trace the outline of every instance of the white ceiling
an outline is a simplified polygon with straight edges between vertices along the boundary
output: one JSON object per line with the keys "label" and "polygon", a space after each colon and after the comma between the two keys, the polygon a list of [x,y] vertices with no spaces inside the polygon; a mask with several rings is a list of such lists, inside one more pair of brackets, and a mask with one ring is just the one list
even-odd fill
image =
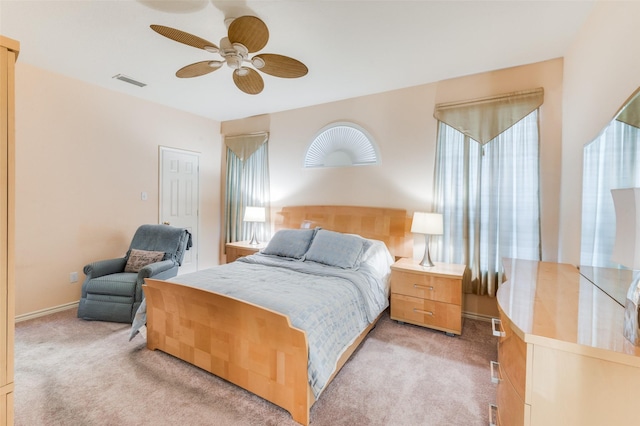
{"label": "white ceiling", "polygon": [[[596,2],[589,0],[551,1],[499,0],[446,1],[288,0],[269,1],[217,0],[74,0],[0,0],[0,34],[17,40],[22,44],[19,61],[103,87],[220,121],[291,109],[428,83],[449,78],[562,57]],[[226,34],[224,18],[255,14],[267,24],[271,36],[263,53],[277,53],[298,59],[309,67],[309,75],[298,79],[282,79],[263,74],[266,89],[260,94],[252,96],[239,91],[233,84],[231,70],[226,67],[210,74],[190,79],[178,79],[174,73],[184,65],[220,56],[164,38],[150,29],[149,24],[158,24],[180,29],[218,44]],[[112,78],[118,73],[148,84],[143,89]]]}

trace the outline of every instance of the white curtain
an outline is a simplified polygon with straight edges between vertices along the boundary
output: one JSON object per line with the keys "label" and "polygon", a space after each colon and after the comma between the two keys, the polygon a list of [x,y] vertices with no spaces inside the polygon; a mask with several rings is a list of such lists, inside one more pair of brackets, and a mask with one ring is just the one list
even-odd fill
{"label": "white curtain", "polygon": [[470,137],[442,122],[439,123],[435,183],[435,211],[442,213],[444,221],[444,235],[432,238],[432,248],[435,259],[444,262],[466,264],[471,272],[471,278],[465,285],[465,292],[477,294],[494,296],[502,279],[502,259],[508,257],[537,260],[541,259],[540,231],[538,110],[536,109],[483,146]]}
{"label": "white curtain", "polygon": [[[267,241],[270,236],[270,194],[268,156],[268,134],[263,132],[258,134],[242,135],[224,138],[227,146],[225,204],[225,242],[245,241],[250,239],[251,229],[254,224],[256,235],[259,241]],[[265,223],[246,224],[243,219],[246,206],[265,207]]]}
{"label": "white curtain", "polygon": [[636,187],[640,186],[640,129],[614,119],[598,138],[584,148],[582,225],[581,240],[581,264],[600,267],[619,268],[618,264],[611,261],[611,256],[615,239],[616,225],[615,210],[611,193],[611,189]]}

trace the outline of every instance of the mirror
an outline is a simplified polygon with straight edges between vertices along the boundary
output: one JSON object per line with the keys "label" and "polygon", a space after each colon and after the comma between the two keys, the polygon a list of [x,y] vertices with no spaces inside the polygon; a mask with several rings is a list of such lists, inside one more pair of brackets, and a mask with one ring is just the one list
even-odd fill
{"label": "mirror", "polygon": [[580,270],[583,275],[624,307],[629,283],[640,271],[631,271],[611,261],[616,229],[615,210],[610,189],[640,187],[640,87],[629,99],[612,120],[596,139],[585,146],[583,152],[583,178],[582,217]]}

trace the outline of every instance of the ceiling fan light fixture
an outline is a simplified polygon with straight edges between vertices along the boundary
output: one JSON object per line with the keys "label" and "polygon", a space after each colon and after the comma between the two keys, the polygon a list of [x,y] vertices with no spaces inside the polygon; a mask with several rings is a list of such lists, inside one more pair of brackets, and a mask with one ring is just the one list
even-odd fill
{"label": "ceiling fan light fixture", "polygon": [[241,58],[237,56],[229,56],[225,58],[228,66],[233,69],[234,69],[238,70],[241,66],[242,62]]}
{"label": "ceiling fan light fixture", "polygon": [[230,50],[234,50],[232,45],[228,38],[229,37],[225,37],[220,40],[220,51],[222,52]]}

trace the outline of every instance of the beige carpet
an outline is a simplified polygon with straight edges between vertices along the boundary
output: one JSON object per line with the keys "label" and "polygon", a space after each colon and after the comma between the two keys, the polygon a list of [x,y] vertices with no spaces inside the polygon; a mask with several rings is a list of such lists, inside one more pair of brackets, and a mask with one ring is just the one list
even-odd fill
{"label": "beige carpet", "polygon": [[[140,335],[128,343],[129,327],[125,324],[83,321],[76,318],[74,309],[16,324],[15,365],[15,426],[63,425],[295,425],[289,414],[282,409],[216,377],[161,352],[147,350]],[[492,337],[490,323],[466,319],[461,337],[448,337],[440,332],[394,322],[385,314],[377,326],[311,409],[311,425],[485,425],[489,423],[488,404],[495,402],[495,385],[490,383],[489,361],[496,359],[496,338]]]}

